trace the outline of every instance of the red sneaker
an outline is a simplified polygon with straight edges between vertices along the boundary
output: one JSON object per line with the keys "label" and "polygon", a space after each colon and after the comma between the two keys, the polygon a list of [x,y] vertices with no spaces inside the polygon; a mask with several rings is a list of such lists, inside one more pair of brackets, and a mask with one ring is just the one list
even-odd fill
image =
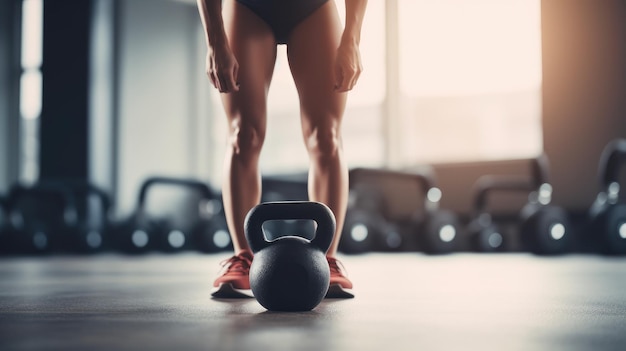
{"label": "red sneaker", "polygon": [[331,257],[326,257],[329,264],[330,272],[330,284],[329,289],[326,295],[326,298],[352,298],[355,296],[352,292],[353,285],[351,281],[347,278],[345,268],[341,262],[335,258]]}
{"label": "red sneaker", "polygon": [[244,298],[253,297],[250,287],[249,278],[249,272],[253,257],[252,253],[245,251],[241,253],[221,262],[222,268],[220,272],[220,276],[214,281],[211,296],[218,298]]}

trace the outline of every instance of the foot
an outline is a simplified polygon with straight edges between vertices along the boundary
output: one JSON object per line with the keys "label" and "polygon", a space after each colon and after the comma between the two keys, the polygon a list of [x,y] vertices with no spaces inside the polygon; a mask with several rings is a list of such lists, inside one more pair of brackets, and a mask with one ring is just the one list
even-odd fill
{"label": "foot", "polygon": [[249,272],[253,257],[249,251],[245,251],[222,262],[221,263],[222,268],[220,272],[220,276],[213,282],[213,289],[211,293],[212,297],[217,298],[249,298],[253,297],[250,287],[249,278]]}
{"label": "foot", "polygon": [[338,260],[332,257],[326,257],[329,264],[330,272],[330,284],[329,289],[326,295],[326,298],[353,298],[352,287],[353,287],[352,282],[348,279],[346,275],[346,271],[342,263]]}

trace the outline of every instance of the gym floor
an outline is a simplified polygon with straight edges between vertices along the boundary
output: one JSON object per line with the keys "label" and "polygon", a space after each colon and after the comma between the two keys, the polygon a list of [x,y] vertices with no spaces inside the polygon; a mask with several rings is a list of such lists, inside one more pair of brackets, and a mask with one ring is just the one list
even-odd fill
{"label": "gym floor", "polygon": [[205,255],[191,254],[128,256],[113,254],[90,256],[61,256],[0,259],[0,350],[303,350],[381,350],[386,348],[418,350],[623,350],[626,343],[626,259],[576,255],[547,258],[523,254],[456,254],[444,256],[427,256],[415,253],[342,256],[343,260],[355,285],[356,298],[347,300],[325,300],[311,312],[299,313],[268,312],[253,299],[237,300],[216,300],[209,297],[210,285],[225,254]]}

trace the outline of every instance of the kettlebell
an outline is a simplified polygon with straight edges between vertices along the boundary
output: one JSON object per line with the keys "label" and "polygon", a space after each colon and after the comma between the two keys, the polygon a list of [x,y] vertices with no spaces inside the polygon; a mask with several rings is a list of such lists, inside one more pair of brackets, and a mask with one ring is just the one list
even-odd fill
{"label": "kettlebell", "polygon": [[46,185],[52,187],[67,188],[70,192],[73,198],[72,202],[76,212],[76,220],[66,226],[63,231],[63,241],[67,250],[78,253],[92,253],[104,250],[109,241],[107,236],[108,226],[112,204],[112,200],[108,193],[94,184],[83,180],[73,180],[66,179],[62,180],[47,180],[38,182],[41,185]]}
{"label": "kettlebell", "polygon": [[[214,198],[213,192],[204,182],[192,179],[158,176],[153,176],[145,179],[141,185],[137,197],[137,205],[130,217],[114,225],[113,232],[117,248],[125,252],[134,253],[143,253],[153,249],[169,253],[178,252],[190,248],[195,244],[197,236],[202,235],[200,231],[203,227],[196,225],[175,224],[173,218],[165,217],[153,217],[147,212],[148,198],[152,191],[160,186],[167,186],[181,189],[192,190],[199,195],[202,201]],[[195,208],[200,210],[199,206]]]}
{"label": "kettlebell", "polygon": [[[406,220],[391,219],[390,213],[385,213],[384,195],[381,194],[379,200],[372,196],[365,197],[365,199],[375,199],[377,203],[363,204],[363,208],[369,208],[371,212],[377,212],[381,218],[388,218],[384,221],[377,221],[375,215],[370,215],[367,222],[369,230],[381,238],[377,247],[390,251],[409,251],[414,245],[429,254],[442,254],[454,252],[458,249],[459,227],[457,216],[453,213],[440,207],[442,192],[436,185],[436,176],[431,167],[401,171],[388,169],[366,168],[357,168],[350,171],[350,182],[367,179],[372,187],[387,188],[401,188],[402,184],[411,183],[417,185],[417,200],[418,206]],[[345,230],[350,230],[354,227],[344,225],[344,234],[342,240],[347,237]],[[350,216],[346,216],[346,224],[352,225]],[[413,195],[413,191],[404,191],[407,197]],[[371,225],[375,221],[377,225]]]}
{"label": "kettlebell", "polygon": [[[244,225],[246,238],[254,255],[249,275],[251,289],[255,297],[262,306],[271,311],[309,311],[316,307],[325,296],[329,287],[330,275],[329,266],[325,255],[331,244],[336,226],[334,215],[326,205],[317,202],[299,201],[264,202],[251,209],[247,215]],[[297,235],[280,236],[272,241],[268,241],[263,230],[263,223],[270,220],[314,220],[317,225],[313,239],[309,240]]]}
{"label": "kettlebell", "polygon": [[467,231],[472,249],[478,252],[502,252],[506,250],[507,245],[507,238],[498,224],[493,219],[492,213],[487,209],[489,195],[496,192],[529,192],[531,189],[531,185],[528,180],[524,177],[486,175],[479,178],[474,185],[474,200],[472,218],[467,227]]}
{"label": "kettlebell", "polygon": [[626,159],[626,139],[617,139],[607,144],[602,153],[599,168],[599,177],[601,189],[589,211],[589,216],[591,225],[585,234],[591,237],[593,243],[601,253],[613,255],[622,255],[626,254],[626,204],[620,203],[619,198],[620,187],[619,176],[620,168]]}
{"label": "kettlebell", "polygon": [[571,236],[571,229],[569,219],[565,210],[561,207],[551,204],[552,194],[552,187],[548,181],[549,166],[546,154],[542,154],[530,160],[530,178],[511,175],[501,175],[495,176],[487,175],[477,179],[474,218],[468,226],[468,231],[475,248],[481,251],[497,251],[493,245],[496,232],[501,235],[492,220],[490,215],[484,210],[486,206],[488,193],[495,190],[528,193],[528,201],[519,212],[518,228],[520,240],[525,250],[538,255],[553,255],[566,253],[570,248]]}
{"label": "kettlebell", "polygon": [[531,186],[531,192],[527,203],[520,212],[520,239],[528,251],[538,255],[556,255],[570,252],[573,235],[569,217],[564,208],[551,203],[553,188],[549,181],[549,161],[547,155],[542,153],[537,157],[530,160]]}
{"label": "kettlebell", "polygon": [[8,215],[9,211],[7,201],[4,196],[0,195],[0,254],[9,252],[8,229]]}
{"label": "kettlebell", "polygon": [[60,184],[41,182],[30,185],[15,184],[11,187],[7,201],[9,221],[8,238],[10,250],[18,254],[38,254],[67,251],[68,243],[66,233],[77,223],[78,215],[74,198],[69,188]]}
{"label": "kettlebell", "polygon": [[355,169],[350,171],[350,181],[351,185],[349,193],[347,209],[340,242],[338,248],[341,252],[348,254],[358,254],[373,251],[379,248],[378,241],[384,242],[383,238],[386,234],[382,225],[386,220],[383,215],[385,206],[382,192],[378,189],[364,182],[359,183],[358,176],[361,171],[360,169]]}

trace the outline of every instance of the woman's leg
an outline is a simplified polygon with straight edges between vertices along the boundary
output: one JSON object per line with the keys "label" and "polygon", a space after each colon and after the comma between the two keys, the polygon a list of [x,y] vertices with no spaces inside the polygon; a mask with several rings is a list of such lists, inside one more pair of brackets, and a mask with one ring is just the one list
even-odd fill
{"label": "woman's leg", "polygon": [[292,31],[288,41],[288,56],[291,70],[299,94],[303,135],[310,159],[309,182],[309,199],[327,204],[332,209],[337,221],[337,229],[327,256],[332,257],[336,255],[345,216],[348,194],[348,169],[344,159],[342,147],[341,124],[346,102],[347,94],[334,91],[334,61],[342,30],[334,1],[330,0],[304,20]]}
{"label": "woman's leg", "polygon": [[239,68],[237,80],[240,85],[239,91],[221,95],[228,122],[228,141],[224,160],[223,199],[228,225],[236,254],[250,250],[245,237],[243,223],[247,212],[260,201],[261,191],[261,183],[258,163],[266,129],[266,100],[276,58],[276,43],[272,32],[265,22],[264,22],[248,8],[234,1],[227,1],[224,5],[224,22],[229,44],[239,64]]}

